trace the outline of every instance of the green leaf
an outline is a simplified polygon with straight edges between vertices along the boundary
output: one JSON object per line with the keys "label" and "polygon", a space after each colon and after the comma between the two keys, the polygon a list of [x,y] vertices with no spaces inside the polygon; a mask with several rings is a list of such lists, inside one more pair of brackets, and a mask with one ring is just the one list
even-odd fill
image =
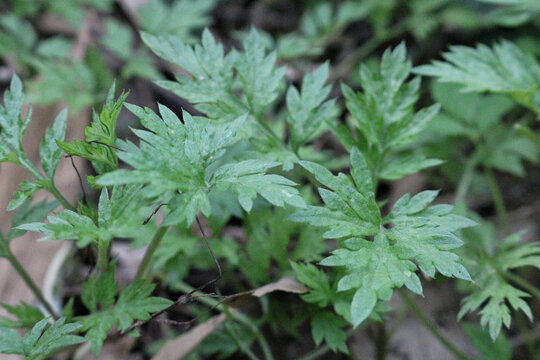
{"label": "green leaf", "polygon": [[183,113],[183,124],[172,111],[160,105],[161,119],[151,110],[129,105],[128,108],[138,116],[147,130],[133,130],[141,140],[139,148],[130,142],[119,141],[118,145],[123,151],[117,155],[125,162],[133,167],[134,171],[118,170],[99,176],[97,183],[101,185],[126,184],[145,184],[144,194],[160,202],[167,202],[171,211],[164,223],[169,225],[183,222],[192,223],[199,208],[208,217],[211,211],[208,195],[212,189],[235,191],[244,209],[249,210],[254,198],[259,194],[274,205],[282,206],[286,203],[296,206],[302,206],[303,202],[292,182],[279,175],[265,174],[267,170],[280,164],[250,160],[234,163],[222,164],[227,149],[241,139],[240,129],[247,119],[243,116],[234,121],[219,124],[200,117],[193,117],[186,112]]}
{"label": "green leaf", "polygon": [[0,327],[0,353],[5,354],[24,354],[24,350],[23,343],[21,338],[17,332],[11,329],[3,327]]}
{"label": "green leaf", "polygon": [[23,302],[17,306],[12,306],[5,304],[1,305],[5,310],[16,318],[15,320],[10,318],[4,317],[0,317],[0,327],[15,328],[31,328],[38,322],[44,318],[43,314],[38,308],[34,307]]}
{"label": "green leaf", "polygon": [[[103,308],[97,312],[93,312],[89,315],[77,318],[82,325],[82,330],[86,332],[86,339],[90,341],[94,355],[98,357],[104,340],[107,336],[108,331],[116,324],[119,330],[125,330],[137,320],[148,320],[151,313],[163,310],[173,302],[164,298],[150,297],[155,285],[145,286],[143,280],[138,280],[125,287],[118,299],[115,303]],[[108,295],[101,296],[97,301],[105,301],[104,305],[110,302],[111,297]],[[97,303],[87,298],[88,303],[92,306]],[[110,285],[110,280],[105,281]],[[109,288],[108,292],[113,293]]]}
{"label": "green leaf", "polygon": [[4,94],[4,106],[0,106],[0,127],[2,131],[0,133],[0,161],[4,162],[21,163],[25,158],[28,162],[21,143],[23,135],[27,128],[30,120],[32,111],[29,109],[23,120],[21,114],[24,97],[22,90],[22,85],[21,81],[17,75],[13,75],[11,80],[10,87]]}
{"label": "green leaf", "polygon": [[209,14],[215,6],[217,2],[216,0],[202,0],[194,2],[190,0],[176,0],[169,3],[162,0],[156,0],[145,3],[137,8],[137,12],[141,28],[145,31],[154,34],[171,34],[191,43],[196,41],[192,33],[212,23],[212,18]]}
{"label": "green leaf", "polygon": [[316,346],[320,346],[323,340],[327,343],[331,350],[335,352],[339,351],[349,355],[349,352],[346,343],[347,337],[343,329],[347,324],[346,321],[332,313],[327,311],[319,312],[312,317],[311,322],[312,335],[315,342]]}
{"label": "green leaf", "polygon": [[65,318],[61,318],[47,328],[49,319],[43,319],[34,326],[30,332],[25,335],[23,341],[24,353],[28,359],[42,359],[54,353],[56,349],[85,342],[85,338],[72,334],[81,328],[81,324],[73,323],[65,324]]}
{"label": "green leaf", "polygon": [[462,318],[467,313],[479,310],[481,326],[489,329],[490,336],[494,340],[498,337],[502,326],[510,327],[511,321],[511,314],[510,307],[516,311],[522,311],[532,322],[532,311],[525,300],[530,294],[513,286],[507,279],[506,274],[512,270],[526,266],[532,266],[540,269],[540,242],[520,243],[523,232],[513,234],[506,238],[502,243],[498,243],[493,227],[485,223],[481,227],[466,232],[468,240],[464,257],[471,271],[473,279],[477,286],[471,288],[472,293],[463,300],[458,318]]}
{"label": "green leaf", "polygon": [[7,237],[9,241],[10,240],[20,236],[24,235],[25,231],[23,230],[17,229],[17,227],[23,224],[40,221],[44,220],[47,215],[56,208],[58,207],[59,203],[58,201],[54,201],[48,202],[45,200],[43,200],[34,204],[30,201],[24,202],[14,214],[12,218],[12,225]]}
{"label": "green leaf", "polygon": [[437,77],[439,81],[444,82],[458,83],[463,87],[463,91],[470,92],[488,92],[505,94],[510,96],[517,102],[540,114],[540,65],[532,55],[524,52],[511,42],[503,41],[490,47],[481,44],[474,48],[462,46],[451,46],[449,52],[443,54],[444,61],[435,61],[430,65],[425,65],[415,68],[415,73],[427,76]]}
{"label": "green leaf", "polygon": [[493,341],[488,334],[481,327],[468,323],[463,323],[463,327],[473,346],[480,352],[481,356],[478,360],[510,360],[512,356],[512,346],[509,340],[503,335],[499,336],[497,340]]}
{"label": "green leaf", "polygon": [[28,181],[24,181],[19,184],[19,189],[14,192],[14,196],[8,205],[6,210],[9,211],[15,210],[28,200],[31,199],[36,192],[45,188],[48,183],[43,181],[36,181],[35,183]]}
{"label": "green leaf", "polygon": [[329,282],[327,275],[312,264],[295,263],[291,261],[291,265],[297,276],[297,280],[311,289],[311,291],[307,294],[301,295],[302,299],[307,302],[316,304],[321,307],[325,307],[333,301],[334,297],[334,293]]}
{"label": "green leaf", "polygon": [[67,109],[64,109],[57,117],[53,125],[47,129],[40,145],[40,154],[42,162],[42,166],[47,176],[51,179],[53,179],[59,162],[62,156],[62,149],[58,147],[56,141],[63,141],[65,137],[67,118]]}
{"label": "green leaf", "polygon": [[212,179],[210,183],[215,185],[218,190],[223,191],[230,189],[237,193],[240,204],[245,210],[249,212],[253,206],[253,201],[258,194],[275,206],[282,206],[289,204],[295,207],[305,207],[305,202],[299,194],[298,190],[293,187],[295,183],[279,175],[271,174],[266,174],[267,170],[281,164],[277,163],[263,162],[256,160],[247,160],[237,163],[223,165],[214,172]]}
{"label": "green leaf", "polygon": [[111,263],[108,267],[106,272],[102,274],[98,277],[98,273],[93,273],[86,282],[82,284],[81,300],[86,308],[92,313],[97,312],[98,308],[108,308],[114,303],[118,290],[118,286],[114,279],[115,271],[115,264]]}
{"label": "green leaf", "polygon": [[266,109],[266,107],[275,101],[279,94],[281,80],[285,74],[285,68],[276,69],[275,66],[277,55],[274,51],[267,55],[265,45],[259,33],[253,27],[250,34],[242,43],[244,52],[239,53],[235,53],[235,68],[237,72],[237,78],[246,97],[249,108],[254,116],[259,117]]}
{"label": "green leaf", "polygon": [[91,161],[98,174],[114,170],[118,167],[118,161],[115,147],[116,139],[116,126],[119,114],[128,95],[128,93],[123,92],[115,101],[114,96],[116,87],[114,82],[108,93],[106,101],[99,115],[94,112],[92,123],[84,128],[85,142],[80,141],[76,141],[72,143],[61,141],[57,141],[59,147],[65,151],[69,155],[82,157]]}
{"label": "green leaf", "polygon": [[451,214],[452,206],[444,205],[427,206],[438,196],[436,191],[424,191],[411,198],[408,194],[399,199],[390,213],[383,221],[384,225],[391,223],[395,225],[386,231],[387,237],[395,242],[395,247],[406,256],[414,260],[419,268],[428,275],[433,277],[437,271],[446,277],[454,277],[466,280],[471,280],[469,273],[460,262],[458,256],[450,251],[462,246],[463,242],[454,235],[455,231],[461,228],[471,227],[477,225],[474,221],[462,216]]}
{"label": "green leaf", "polygon": [[[305,210],[297,211],[289,219],[296,222],[305,222],[315,226],[330,228],[323,236],[327,238],[338,238],[352,236],[364,236],[375,235],[379,230],[381,219],[379,210],[372,189],[359,193],[350,177],[344,174],[334,175],[323,166],[313,163],[301,161],[301,165],[314,175],[317,180],[332,190],[333,192],[319,187],[321,197],[326,206],[322,207],[308,205]],[[355,161],[354,165],[362,167],[352,169],[356,175],[355,182],[364,187],[371,187],[371,175],[365,171],[365,164]]]}
{"label": "green leaf", "polygon": [[352,323],[357,326],[369,316],[375,306],[378,299],[388,302],[393,292],[393,288],[405,286],[415,293],[422,294],[422,289],[419,278],[415,273],[416,265],[411,261],[395,247],[390,244],[384,233],[379,233],[373,242],[360,239],[350,239],[345,242],[347,248],[335,250],[331,256],[321,261],[321,265],[330,266],[345,266],[348,274],[341,278],[338,284],[338,291],[356,290],[351,306]]}
{"label": "green leaf", "polygon": [[140,225],[144,219],[137,212],[140,202],[140,187],[136,185],[123,186],[115,186],[110,197],[107,188],[103,189],[100,196],[98,210],[98,218],[96,224],[91,217],[68,210],[63,211],[47,218],[48,223],[33,222],[17,226],[17,229],[38,232],[47,235],[40,240],[75,240],[78,247],[85,247],[92,243],[108,243],[115,237],[133,237],[139,230]]}
{"label": "green leaf", "polygon": [[324,86],[328,76],[329,68],[328,62],[326,62],[315,71],[304,76],[300,93],[294,86],[290,86],[286,96],[287,106],[287,120],[290,125],[291,135],[291,139],[293,146],[298,147],[313,138],[325,123],[333,121],[338,116],[338,110],[335,104],[335,100],[325,101],[331,90],[331,85]]}
{"label": "green leaf", "polygon": [[[406,83],[411,71],[411,63],[406,58],[406,46],[402,43],[393,50],[388,49],[384,53],[378,72],[374,72],[366,66],[362,66],[360,70],[360,81],[363,91],[356,93],[345,85],[341,87],[357,133],[356,145],[361,149],[368,163],[378,178],[394,180],[428,167],[439,165],[440,161],[433,159],[426,159],[419,154],[411,155],[409,148],[413,147],[418,136],[436,116],[439,110],[439,105],[434,105],[416,112],[414,108],[417,100],[420,83],[418,77]],[[343,141],[345,147],[350,148],[352,140],[348,134],[343,134],[344,128],[333,128],[339,141]]]}
{"label": "green leaf", "polygon": [[235,55],[231,53],[224,55],[223,46],[215,41],[209,30],[203,32],[201,45],[189,46],[181,38],[173,36],[155,36],[142,32],[142,39],[149,48],[159,56],[188,72],[191,76],[180,74],[176,75],[176,81],[157,81],[158,85],[173,92],[193,104],[199,110],[211,118],[218,119],[227,119],[234,120],[248,111],[247,106],[240,101],[233,93],[233,83]]}
{"label": "green leaf", "polygon": [[[322,236],[329,238],[344,238],[330,257],[323,259],[320,264],[326,266],[345,267],[344,271],[338,282],[338,291],[355,292],[349,307],[353,325],[357,326],[369,316],[379,301],[388,301],[393,293],[393,289],[405,286],[417,294],[422,294],[422,286],[416,273],[418,269],[431,276],[438,272],[445,276],[470,280],[470,276],[457,255],[453,251],[464,243],[453,234],[459,229],[476,225],[474,221],[462,216],[451,214],[453,206],[447,205],[429,206],[438,194],[435,190],[422,192],[411,198],[408,194],[398,200],[389,214],[383,220],[373,193],[371,174],[363,155],[354,147],[351,152],[352,174],[354,181],[344,173],[334,177],[326,168],[316,164],[300,162],[317,180],[332,190],[318,189],[325,206],[310,206],[293,214],[289,219],[331,229]],[[314,301],[326,300],[320,292],[315,292]],[[339,304],[340,313],[344,312],[344,304]],[[374,236],[373,242],[365,237]]]}
{"label": "green leaf", "polygon": [[73,334],[81,328],[81,324],[75,323],[65,324],[65,318],[61,318],[49,326],[49,319],[45,318],[38,322],[30,331],[26,333],[23,339],[13,330],[0,327],[0,353],[7,354],[18,354],[25,355],[28,360],[39,359],[44,359],[55,353],[57,349],[85,342],[84,338]]}

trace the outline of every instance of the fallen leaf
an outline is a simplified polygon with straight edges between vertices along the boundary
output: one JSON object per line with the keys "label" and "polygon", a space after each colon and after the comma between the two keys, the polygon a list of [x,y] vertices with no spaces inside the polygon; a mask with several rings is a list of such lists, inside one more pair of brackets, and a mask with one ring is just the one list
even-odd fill
{"label": "fallen leaf", "polygon": [[251,301],[254,297],[258,298],[272,292],[279,291],[297,294],[302,294],[308,291],[306,287],[293,278],[284,278],[276,282],[268,284],[253,290],[243,292],[228,296],[223,300],[223,304],[235,308],[239,308],[244,306]]}
{"label": "fallen leaf", "polygon": [[201,342],[226,320],[226,315],[223,313],[213,317],[177,338],[176,339],[167,341],[158,353],[152,357],[152,360],[162,360],[181,359],[187,355]]}

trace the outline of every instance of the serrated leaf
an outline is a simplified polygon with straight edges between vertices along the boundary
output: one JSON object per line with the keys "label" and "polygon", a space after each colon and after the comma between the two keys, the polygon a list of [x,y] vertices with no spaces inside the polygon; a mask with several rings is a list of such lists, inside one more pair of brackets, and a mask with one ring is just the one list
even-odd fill
{"label": "serrated leaf", "polygon": [[305,202],[299,194],[298,190],[293,187],[295,183],[279,175],[270,174],[266,174],[267,170],[281,164],[277,163],[271,163],[254,160],[246,160],[238,163],[223,165],[214,172],[211,182],[219,191],[231,190],[237,193],[240,204],[248,213],[252,207],[253,201],[258,194],[275,206],[283,206],[286,204],[301,208],[305,206]]}
{"label": "serrated leaf", "polygon": [[378,233],[373,242],[361,239],[350,239],[345,242],[347,248],[335,250],[331,256],[322,260],[320,265],[329,266],[344,266],[347,270],[347,274],[340,279],[338,285],[338,291],[356,290],[351,305],[352,321],[355,327],[367,318],[375,306],[378,300],[388,301],[392,295],[394,286],[400,288],[404,285],[412,291],[418,294],[422,294],[422,288],[418,277],[415,273],[416,265],[390,244],[384,233]]}
{"label": "serrated leaf", "polygon": [[45,318],[38,322],[30,331],[26,333],[23,340],[15,331],[0,327],[0,353],[7,354],[18,354],[25,355],[25,358],[31,360],[41,360],[47,358],[60,348],[81,343],[86,340],[82,337],[73,334],[81,328],[81,324],[75,323],[65,324],[65,318],[61,318],[49,326],[49,319]]}
{"label": "serrated leaf", "polygon": [[540,92],[538,91],[540,82],[540,65],[532,55],[524,52],[511,42],[503,41],[490,47],[480,44],[476,48],[461,46],[452,46],[449,52],[443,54],[444,61],[435,61],[430,65],[425,65],[415,68],[414,72],[421,75],[438,77],[439,81],[457,83],[463,86],[463,91],[470,92],[488,92],[505,94],[510,96],[517,102],[529,108],[537,113],[540,113]]}
{"label": "serrated leaf", "polygon": [[324,123],[333,121],[337,115],[338,111],[334,100],[325,101],[331,90],[331,85],[325,86],[329,70],[329,65],[327,61],[315,71],[304,76],[300,93],[295,87],[290,86],[286,96],[287,106],[287,120],[290,125],[291,133],[291,138],[293,146],[298,147],[302,144],[310,140],[314,136]]}
{"label": "serrated leaf", "polygon": [[5,354],[24,354],[23,342],[21,338],[17,332],[11,329],[3,327],[0,327],[0,353]]}
{"label": "serrated leaf", "polygon": [[253,28],[248,37],[242,42],[244,52],[235,54],[235,68],[238,74],[238,80],[245,94],[249,108],[254,116],[259,117],[265,111],[267,106],[277,98],[279,94],[280,83],[285,73],[285,68],[280,68],[276,69],[275,65],[277,54],[273,52],[267,55],[266,52],[266,47],[258,32]]}
{"label": "serrated leaf", "polygon": [[[138,280],[125,287],[117,301],[109,306],[89,315],[77,318],[82,325],[82,330],[87,331],[86,335],[86,339],[90,341],[94,355],[98,357],[104,340],[107,336],[108,331],[116,324],[119,330],[125,330],[137,320],[148,320],[151,313],[159,311],[172,304],[172,301],[163,298],[151,297],[150,295],[156,285],[144,286],[144,280]],[[106,295],[107,303],[111,298]],[[94,304],[94,302],[89,303]]]}
{"label": "serrated leaf", "polygon": [[210,12],[216,6],[217,0],[202,0],[194,2],[190,0],[176,0],[170,3],[162,0],[154,0],[156,1],[147,2],[137,8],[137,14],[140,21],[141,29],[152,34],[173,34],[190,43],[195,42],[195,38],[192,33],[212,23],[212,19]]}
{"label": "serrated leaf", "polygon": [[4,106],[0,106],[0,127],[2,131],[0,133],[0,161],[4,161],[16,163],[24,162],[25,158],[27,160],[21,143],[23,135],[27,128],[30,120],[32,111],[29,109],[24,119],[21,114],[24,98],[21,81],[17,75],[13,75],[10,83],[10,87],[4,94]]}
{"label": "serrated leaf", "polygon": [[360,74],[361,92],[356,93],[346,85],[342,85],[342,90],[357,133],[355,141],[345,127],[332,127],[339,141],[343,143],[345,147],[350,148],[354,145],[360,148],[374,174],[378,178],[395,180],[409,174],[415,173],[424,168],[437,165],[440,161],[433,159],[426,159],[418,154],[412,155],[409,149],[413,146],[418,136],[436,116],[439,111],[439,105],[433,105],[415,112],[414,106],[417,100],[420,83],[418,77],[407,82],[411,69],[411,63],[406,58],[406,46],[402,43],[393,50],[389,49],[385,51],[378,72],[373,71],[365,66],[361,67]]}
{"label": "serrated leaf", "polygon": [[13,319],[5,317],[0,317],[0,327],[15,328],[31,328],[38,322],[44,318],[43,313],[37,308],[29,305],[24,302],[20,303],[22,304],[16,306],[12,306],[5,304],[0,304],[5,310],[17,319]]}
{"label": "serrated leaf", "polygon": [[343,330],[343,327],[347,325],[346,321],[330,312],[326,311],[324,312],[318,312],[312,317],[311,322],[312,335],[316,346],[319,346],[323,340],[327,343],[331,350],[335,352],[339,351],[346,354],[349,353],[346,343],[347,336]]}
{"label": "serrated leaf", "polygon": [[[313,163],[301,161],[301,165],[314,175],[317,180],[334,191],[333,192],[320,187],[319,192],[326,206],[322,207],[308,205],[305,210],[297,211],[289,219],[296,222],[306,222],[313,225],[329,228],[323,237],[330,238],[337,238],[351,236],[367,236],[378,233],[381,219],[379,210],[372,189],[362,193],[357,190],[352,180],[345,174],[334,175],[323,166]],[[362,168],[354,174],[358,177],[354,180],[365,188],[366,184],[371,184],[371,175]],[[360,162],[355,161],[354,165],[363,166]]]}
{"label": "serrated leaf", "polygon": [[40,154],[42,165],[46,175],[51,179],[53,179],[59,162],[62,156],[62,149],[58,147],[56,141],[63,141],[65,136],[67,119],[67,109],[64,109],[57,117],[53,125],[47,129],[40,145]]}
{"label": "serrated leaf", "polygon": [[516,311],[522,311],[532,322],[532,311],[525,299],[531,296],[528,292],[518,289],[506,279],[505,274],[511,270],[525,266],[532,266],[540,269],[540,246],[538,242],[528,243],[520,243],[523,232],[519,232],[508,236],[502,243],[497,244],[494,230],[489,225],[485,224],[475,231],[467,232],[470,241],[475,242],[468,244],[464,256],[472,270],[472,277],[477,286],[473,287],[470,295],[463,299],[458,318],[462,318],[467,313],[479,310],[481,324],[483,328],[488,328],[490,336],[494,340],[499,336],[502,326],[509,328],[511,323],[511,308]]}
{"label": "serrated leaf", "polygon": [[92,123],[84,128],[85,142],[76,140],[72,143],[61,141],[57,141],[58,146],[69,155],[82,157],[91,161],[98,174],[114,170],[118,167],[118,162],[115,145],[116,141],[116,126],[119,114],[123,107],[124,102],[129,93],[122,92],[120,96],[115,100],[114,98],[116,87],[114,83],[109,90],[106,101],[99,115],[94,111]]}
{"label": "serrated leaf", "polygon": [[318,269],[312,264],[295,263],[291,261],[291,265],[297,276],[297,280],[311,289],[309,293],[301,296],[304,301],[316,304],[321,307],[325,307],[333,301],[334,293],[329,282],[327,275],[322,271]]}
{"label": "serrated leaf", "polygon": [[115,271],[115,263],[110,263],[106,272],[102,274],[98,277],[97,273],[92,274],[87,281],[82,284],[81,299],[85,307],[92,313],[97,312],[98,308],[108,308],[114,303],[118,290],[118,286],[114,279]]}
{"label": "serrated leaf", "polygon": [[127,185],[123,186],[114,186],[110,199],[108,189],[102,190],[99,203],[97,224],[91,217],[68,210],[57,213],[53,216],[47,216],[48,223],[35,222],[19,225],[16,229],[38,232],[47,235],[41,240],[75,240],[78,247],[85,247],[92,243],[108,243],[115,237],[133,237],[142,222],[141,216],[135,212],[140,200],[140,187],[136,185]]}

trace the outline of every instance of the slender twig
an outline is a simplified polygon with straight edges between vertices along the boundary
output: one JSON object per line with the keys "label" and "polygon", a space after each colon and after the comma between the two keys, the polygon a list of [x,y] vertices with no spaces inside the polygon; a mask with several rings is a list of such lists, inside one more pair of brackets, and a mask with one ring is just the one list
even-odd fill
{"label": "slender twig", "polygon": [[200,289],[204,289],[220,280],[222,277],[222,270],[218,260],[211,246],[202,226],[198,217],[197,215],[196,217],[196,221],[200,231],[205,241],[207,247],[218,270],[218,277],[211,280],[201,286]]}
{"label": "slender twig", "polygon": [[147,218],[143,221],[142,225],[146,225],[152,218],[160,209],[163,206],[167,205],[167,203],[162,203],[158,205]]}
{"label": "slender twig", "polygon": [[38,299],[45,308],[56,321],[59,317],[53,309],[53,308],[45,298],[43,294],[17,259],[8,247],[6,257],[6,258],[12,265],[33,293]]}
{"label": "slender twig", "polygon": [[82,177],[73,159],[73,156],[68,154],[67,153],[66,157],[69,157],[73,168],[76,173],[79,183],[80,186],[83,193],[83,203],[86,203],[87,199],[87,195],[85,190],[83,182]]}
{"label": "slender twig", "polygon": [[[251,330],[255,335],[264,355],[265,360],[273,360],[273,356],[268,343],[253,320],[246,315],[239,311],[231,312],[231,316],[236,320],[251,329]],[[221,302],[210,297],[197,297],[196,300],[217,310],[223,312],[225,311],[225,305],[219,303]],[[197,289],[179,280],[175,285],[179,290],[192,296],[195,296],[200,294]]]}
{"label": "slender twig", "polygon": [[435,337],[452,353],[459,359],[465,360],[469,360],[470,358],[458,349],[444,337],[436,327],[427,317],[414,302],[403,289],[398,289],[399,292],[405,303],[418,318]]}

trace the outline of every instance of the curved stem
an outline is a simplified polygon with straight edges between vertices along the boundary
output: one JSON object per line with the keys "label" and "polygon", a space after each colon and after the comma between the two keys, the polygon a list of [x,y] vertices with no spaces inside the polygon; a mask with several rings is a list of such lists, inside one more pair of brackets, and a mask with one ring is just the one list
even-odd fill
{"label": "curved stem", "polygon": [[168,229],[166,225],[165,227],[160,227],[154,236],[146,251],[143,259],[139,267],[136,275],[135,280],[139,280],[145,276],[154,254],[161,241]]}
{"label": "curved stem", "polygon": [[68,201],[59,191],[56,187],[52,181],[51,182],[50,186],[48,189],[51,194],[61,203],[64,208],[64,209],[74,211],[76,210]]}
{"label": "curved stem", "polygon": [[507,212],[503,196],[495,176],[491,168],[484,166],[484,170],[488,183],[489,190],[490,190],[495,207],[498,219],[502,227],[505,234],[509,234],[509,221]]}
{"label": "curved stem", "polygon": [[107,270],[108,265],[110,241],[105,243],[99,243],[98,246],[97,267],[100,273],[101,277]]}
{"label": "curved stem", "polygon": [[505,273],[500,273],[503,277],[509,280],[522,288],[527,291],[535,297],[535,298],[540,299],[540,289],[521,277],[510,272],[503,272]]}
{"label": "curved stem", "polygon": [[45,298],[41,291],[14,255],[8,247],[8,251],[5,257],[12,265],[33,293],[38,299],[45,308],[56,321],[59,317]]}
{"label": "curved stem", "polygon": [[454,197],[454,203],[458,203],[464,201],[468,191],[473,179],[474,171],[478,163],[478,158],[477,154],[480,153],[477,151],[474,155],[469,158],[466,163],[464,172],[459,183],[457,190]]}
{"label": "curved stem", "polygon": [[[233,318],[244,325],[250,328],[255,335],[263,353],[265,360],[273,360],[274,358],[270,349],[270,346],[254,321],[246,315],[239,311],[229,313]],[[214,309],[224,312],[226,311],[225,306],[215,299],[210,297],[205,297],[197,296],[203,294],[198,291],[193,292],[195,288],[179,280],[175,285],[180,291],[193,295],[196,300]]]}
{"label": "curved stem", "polygon": [[408,295],[403,289],[398,289],[401,296],[406,304],[411,310],[421,321],[432,334],[452,353],[459,359],[466,360],[470,358],[458,349],[443,336],[436,327],[426,316]]}

